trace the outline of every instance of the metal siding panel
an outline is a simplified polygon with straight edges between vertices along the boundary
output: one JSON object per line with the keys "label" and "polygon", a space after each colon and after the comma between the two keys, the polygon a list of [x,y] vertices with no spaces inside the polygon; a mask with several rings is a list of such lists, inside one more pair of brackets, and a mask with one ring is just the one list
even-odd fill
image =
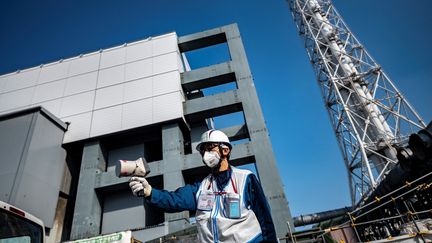
{"label": "metal siding panel", "polygon": [[165,35],[157,38],[153,38],[152,40],[153,50],[153,56],[155,56],[168,53],[170,52],[174,52],[178,50],[177,41],[177,36],[174,34],[168,34],[170,35]]}
{"label": "metal siding panel", "polygon": [[60,118],[71,116],[80,113],[91,111],[93,107],[95,93],[94,91],[90,91],[90,92],[83,93],[63,98],[60,114]]}
{"label": "metal siding panel", "polygon": [[98,70],[99,66],[99,64],[100,54],[90,54],[85,56],[74,59],[70,61],[69,76],[72,76],[80,74]]}
{"label": "metal siding panel", "polygon": [[66,143],[80,140],[84,139],[89,138],[92,114],[93,113],[89,112],[87,113],[81,114],[64,118],[61,119],[65,122],[70,122],[70,125],[68,126],[68,130],[65,134],[64,138],[63,143]]}
{"label": "metal siding panel", "polygon": [[111,86],[104,88],[96,90],[96,94],[95,103],[94,109],[98,109],[110,106],[118,105],[122,103],[123,99],[123,93],[124,85],[122,84],[118,84],[120,85]]}
{"label": "metal siding panel", "polygon": [[170,53],[159,56],[154,57],[153,60],[153,74],[158,74],[175,70],[178,70],[177,59],[177,57],[178,53],[174,52]]}
{"label": "metal siding panel", "polygon": [[117,84],[122,83],[124,82],[125,76],[125,67],[126,66],[122,65],[121,66],[117,66],[106,69],[100,70],[97,84],[97,88],[99,88]]}
{"label": "metal siding panel", "polygon": [[5,90],[6,84],[8,80],[10,75],[5,76],[1,77],[0,78],[0,94],[6,91],[3,90]]}
{"label": "metal siding panel", "polygon": [[15,205],[24,209],[41,219],[47,227],[52,228],[60,189],[61,181],[65,164],[65,160],[66,152],[61,147],[64,132],[39,113],[28,150],[28,155],[26,159],[23,173],[19,186]]}
{"label": "metal siding panel", "polygon": [[52,82],[36,86],[36,87],[33,99],[32,98],[32,103],[37,103],[62,97],[66,83],[66,79],[62,79],[62,80]]}
{"label": "metal siding panel", "polygon": [[138,127],[150,124],[153,122],[153,113],[152,106],[153,102],[151,97],[147,99],[141,100],[129,103],[123,105],[122,124],[122,129],[127,129],[131,128]]}
{"label": "metal siding panel", "polygon": [[166,73],[154,76],[153,77],[153,95],[155,96],[172,92],[181,90],[181,85],[180,76],[177,70],[172,72]]}
{"label": "metal siding panel", "polygon": [[98,135],[107,134],[121,130],[121,126],[122,106],[120,105],[118,106],[112,107],[104,109],[94,111],[91,127],[90,135],[93,137]]}
{"label": "metal siding panel", "polygon": [[104,204],[104,210],[102,218],[102,234],[114,232],[121,230],[136,228],[140,228],[145,226],[145,212],[143,204],[142,198],[139,198],[131,196],[131,192],[129,190],[119,191],[119,192],[107,194],[110,196],[105,197]]}
{"label": "metal siding panel", "polygon": [[[4,111],[0,111],[0,115],[11,113],[17,111],[24,109],[25,108],[20,107],[22,108],[9,109],[11,110]],[[1,102],[1,96],[0,98],[0,104]]]}
{"label": "metal siding panel", "polygon": [[69,62],[61,62],[63,63],[50,64],[41,68],[40,76],[39,77],[38,84],[40,84],[60,79],[66,78],[68,74],[69,66]]}
{"label": "metal siding panel", "polygon": [[62,103],[62,99],[55,99],[55,100],[39,103],[34,104],[33,106],[41,106],[43,107],[55,116],[58,117],[60,116],[60,111]]}
{"label": "metal siding panel", "polygon": [[0,152],[1,156],[0,163],[0,200],[10,203],[9,199],[18,168],[19,162],[20,162],[28,132],[29,127],[31,122],[32,115],[30,114],[12,119],[0,121]]}
{"label": "metal siding panel", "polygon": [[150,57],[152,56],[152,45],[151,41],[144,41],[139,43],[128,45],[126,48],[126,62],[131,62]]}
{"label": "metal siding panel", "polygon": [[182,103],[180,92],[173,92],[175,93],[164,94],[166,95],[157,96],[153,98],[153,122],[160,122],[173,119],[182,117],[183,114]]}
{"label": "metal siding panel", "polygon": [[153,72],[153,64],[152,59],[146,59],[139,61],[135,62],[126,64],[125,70],[125,80],[127,81],[141,78],[151,76]]}
{"label": "metal siding panel", "polygon": [[14,74],[8,77],[7,81],[4,88],[4,92],[7,92],[16,90],[33,86],[37,83],[40,70],[39,67],[38,69],[27,71],[23,71],[19,73]]}
{"label": "metal siding panel", "polygon": [[124,64],[126,59],[126,48],[122,47],[119,48],[111,50],[104,50],[101,54],[101,61],[100,68],[103,68],[110,67],[122,64]]}
{"label": "metal siding panel", "polygon": [[128,102],[140,99],[147,98],[151,97],[153,94],[153,79],[152,77],[148,77],[146,78],[140,79],[138,80],[125,83],[124,92],[124,102]]}
{"label": "metal siding panel", "polygon": [[64,94],[66,96],[75,94],[88,91],[93,90],[96,88],[97,76],[98,72],[92,72],[90,73],[71,77],[67,79],[66,86]]}
{"label": "metal siding panel", "polygon": [[35,87],[31,87],[29,88],[23,89],[12,92],[6,93],[0,95],[0,111],[4,111],[11,110],[16,108],[29,106],[35,90]]}

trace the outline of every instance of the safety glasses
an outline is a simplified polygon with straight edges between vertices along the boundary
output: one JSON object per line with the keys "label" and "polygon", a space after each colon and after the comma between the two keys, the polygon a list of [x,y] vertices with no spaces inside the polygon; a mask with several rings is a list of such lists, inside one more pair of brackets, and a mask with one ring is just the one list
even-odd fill
{"label": "safety glasses", "polygon": [[217,143],[204,143],[206,144],[202,144],[200,147],[200,152],[204,153],[206,151],[211,151],[215,148],[219,146],[219,144]]}

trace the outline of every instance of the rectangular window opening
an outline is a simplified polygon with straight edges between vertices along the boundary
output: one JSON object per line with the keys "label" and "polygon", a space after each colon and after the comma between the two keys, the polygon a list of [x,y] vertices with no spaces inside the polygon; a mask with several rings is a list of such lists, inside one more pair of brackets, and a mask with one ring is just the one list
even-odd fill
{"label": "rectangular window opening", "polygon": [[204,96],[208,96],[213,95],[220,93],[226,92],[228,91],[237,89],[237,85],[236,82],[232,82],[230,83],[224,84],[207,88],[200,90],[203,92]]}
{"label": "rectangular window opening", "polygon": [[220,43],[222,44],[213,45],[208,47],[202,48],[187,52],[185,52],[186,57],[188,61],[189,65],[192,70],[204,67],[229,61],[231,60],[227,43]]}
{"label": "rectangular window opening", "polygon": [[240,112],[235,112],[219,116],[213,118],[214,126],[215,129],[221,129],[240,125],[245,124],[244,114],[243,111],[238,111]]}

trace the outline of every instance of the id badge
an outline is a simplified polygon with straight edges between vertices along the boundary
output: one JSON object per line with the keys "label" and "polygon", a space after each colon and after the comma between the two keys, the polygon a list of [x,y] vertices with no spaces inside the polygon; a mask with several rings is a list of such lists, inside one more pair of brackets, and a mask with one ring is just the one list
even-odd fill
{"label": "id badge", "polygon": [[229,193],[226,195],[225,202],[225,208],[227,213],[227,217],[231,219],[237,219],[241,217],[240,200],[240,195],[238,194],[233,193]]}
{"label": "id badge", "polygon": [[198,199],[198,202],[197,209],[204,211],[211,211],[213,207],[215,200],[215,196],[213,193],[209,192],[205,192],[201,193]]}

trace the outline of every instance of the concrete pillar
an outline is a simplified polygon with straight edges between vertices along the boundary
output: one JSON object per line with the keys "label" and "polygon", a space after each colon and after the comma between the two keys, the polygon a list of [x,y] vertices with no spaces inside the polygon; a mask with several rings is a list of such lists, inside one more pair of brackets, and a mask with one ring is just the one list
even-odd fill
{"label": "concrete pillar", "polygon": [[[172,124],[166,125],[162,127],[162,140],[163,156],[164,166],[165,170],[163,175],[164,185],[164,190],[172,191],[185,184],[181,169],[182,167],[184,156],[184,141],[182,132],[178,124]],[[184,229],[189,226],[190,226],[188,222],[189,214],[186,210],[185,212],[175,213],[165,213],[165,221],[168,225],[168,229],[169,233],[172,233]]]}
{"label": "concrete pillar", "polygon": [[74,214],[70,239],[77,239],[96,236],[100,234],[102,211],[102,205],[103,203],[101,198],[99,198],[95,190],[95,186],[100,178],[101,173],[105,171],[106,165],[100,144],[97,140],[96,142],[91,142],[84,145],[77,192]]}
{"label": "concrete pillar", "polygon": [[274,223],[278,237],[284,237],[288,231],[287,225],[287,221],[293,222],[289,211],[288,202],[283,189],[278,169],[277,168],[268,133],[254,85],[239,31],[236,24],[224,27],[226,35],[229,52],[232,60],[231,64],[237,78],[238,92],[241,99],[246,122],[248,129],[256,161],[256,165],[262,187],[269,203]]}

